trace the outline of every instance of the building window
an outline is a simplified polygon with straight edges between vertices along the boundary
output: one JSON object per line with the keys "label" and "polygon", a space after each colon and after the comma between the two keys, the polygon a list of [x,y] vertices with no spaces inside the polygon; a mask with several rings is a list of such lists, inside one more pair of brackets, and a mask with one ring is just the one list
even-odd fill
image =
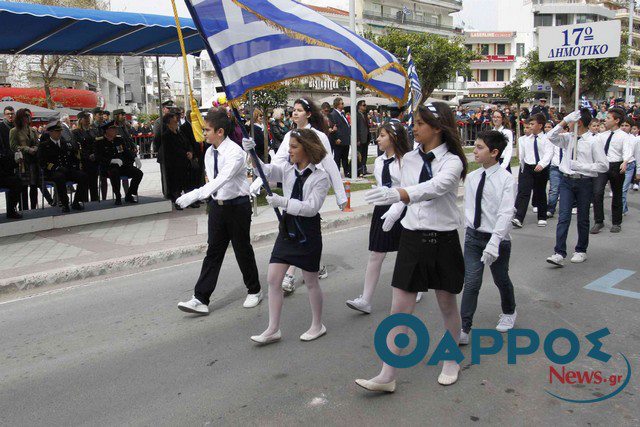
{"label": "building window", "polygon": [[501,82],[507,80],[505,79],[506,73],[507,70],[498,69],[500,70],[496,70],[496,81],[500,81]]}
{"label": "building window", "polygon": [[480,44],[480,54],[483,55],[489,55],[489,45],[487,44]]}
{"label": "building window", "polygon": [[556,25],[560,26],[561,25],[569,25],[570,23],[569,15],[567,14],[556,14]]}
{"label": "building window", "polygon": [[577,14],[576,17],[576,23],[581,23],[596,22],[597,20],[597,16],[592,14]]}
{"label": "building window", "polygon": [[535,27],[546,26],[552,26],[552,15],[550,14],[535,14],[534,17],[534,25]]}
{"label": "building window", "polygon": [[496,53],[498,55],[505,55],[506,50],[505,48],[505,44],[497,44],[497,48]]}
{"label": "building window", "polygon": [[480,72],[480,80],[481,82],[485,82],[488,81],[488,70],[479,70]]}
{"label": "building window", "polygon": [[520,57],[524,57],[525,55],[525,44],[523,43],[517,43],[516,46],[516,56]]}
{"label": "building window", "polygon": [[[470,44],[466,44],[464,45],[467,50],[472,51],[472,45]],[[1,68],[1,63],[0,66]]]}

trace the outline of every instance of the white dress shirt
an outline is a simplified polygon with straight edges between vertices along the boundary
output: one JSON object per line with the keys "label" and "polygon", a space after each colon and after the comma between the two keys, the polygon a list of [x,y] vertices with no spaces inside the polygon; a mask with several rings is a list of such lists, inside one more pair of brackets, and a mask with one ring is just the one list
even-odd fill
{"label": "white dress shirt", "polygon": [[322,206],[330,188],[330,181],[327,173],[311,163],[305,170],[309,169],[313,171],[305,180],[303,187],[302,201],[291,198],[292,191],[296,180],[295,170],[299,173],[304,173],[296,167],[298,166],[288,163],[282,164],[262,164],[263,170],[267,179],[282,182],[284,197],[288,198],[286,212],[292,216],[312,217],[316,215]]}
{"label": "white dress shirt", "polygon": [[[401,182],[401,172],[400,161],[395,155],[395,160],[389,165],[389,169],[392,182],[392,187],[399,187]],[[376,182],[378,186],[382,186],[382,173],[384,165],[384,161],[389,159],[385,152],[383,154],[376,158],[374,164],[374,175]]]}
{"label": "white dress shirt", "polygon": [[463,168],[462,161],[454,154],[449,152],[445,143],[432,150],[435,157],[431,164],[433,177],[429,180],[419,184],[419,179],[424,163],[419,153],[420,148],[404,155],[402,160],[401,179],[401,187],[407,191],[410,199],[405,216],[401,223],[407,230],[422,230],[445,231],[457,230],[463,223],[457,203],[457,194]]}
{"label": "white dress shirt", "polygon": [[638,158],[636,154],[636,149],[638,145],[640,142],[640,136],[634,136],[630,134],[629,137],[628,142],[630,146],[629,150],[632,154],[628,161],[629,163],[634,161],[638,162]]}
{"label": "white dress shirt", "polygon": [[240,146],[227,137],[217,148],[218,156],[217,160],[218,168],[218,174],[214,179],[214,151],[216,150],[213,145],[208,148],[205,154],[205,168],[208,181],[205,185],[196,190],[200,201],[210,196],[218,200],[230,200],[242,196],[249,196],[249,183],[247,179],[245,163],[246,159],[246,153]]}
{"label": "white dress shirt", "polygon": [[[554,145],[553,150],[553,155],[552,157],[551,166],[559,167],[560,163],[560,151],[561,149],[557,146]],[[563,159],[564,157],[564,152],[563,154]]]}
{"label": "white dress shirt", "polygon": [[[609,163],[615,162],[630,161],[633,157],[633,152],[632,145],[629,141],[631,136],[622,130],[618,129],[613,132],[613,136],[610,142],[607,156]],[[602,142],[602,146],[606,147],[606,142],[612,131],[606,131],[598,135]]]}
{"label": "white dress shirt", "polygon": [[[319,165],[315,165],[327,173],[330,179],[331,186],[333,187],[337,204],[339,205],[347,201],[347,197],[339,170],[331,154],[332,152],[328,137],[322,132],[314,128],[308,123],[305,129],[311,129],[315,131],[323,145],[327,153]],[[272,164],[284,165],[289,163],[289,150],[290,132],[287,132],[283,138],[281,145],[272,160]]]}
{"label": "white dress shirt", "polygon": [[507,129],[503,126],[499,127],[501,128],[494,129],[504,134],[507,138],[507,144],[501,155],[501,159],[504,159],[501,165],[502,168],[506,169],[510,163],[513,153],[513,134],[511,130]]}
{"label": "white dress shirt", "polygon": [[535,165],[539,165],[543,168],[546,168],[551,162],[553,154],[553,145],[548,142],[547,136],[543,133],[539,133],[537,136],[537,143],[538,147],[539,161],[536,163],[534,145],[536,135],[532,134],[529,136],[522,137],[519,141],[519,156],[521,164]]}
{"label": "white dress shirt", "polygon": [[634,153],[634,157],[636,160],[637,166],[636,171],[636,175],[640,175],[640,166],[638,166],[638,164],[640,161],[640,137],[638,137],[639,139],[636,144]]}
{"label": "white dress shirt", "polygon": [[[609,166],[609,162],[604,153],[604,142],[598,135],[594,135],[590,132],[586,132],[578,138],[577,147],[577,153],[574,153],[574,135],[571,133],[563,133],[560,126],[556,125],[547,135],[549,141],[555,146],[564,150],[563,159],[559,167],[561,173],[570,175],[579,174],[591,177],[595,177],[600,173],[608,172]],[[572,162],[572,155],[575,154],[576,159]]]}
{"label": "white dress shirt", "polygon": [[511,221],[514,215],[515,193],[515,179],[512,174],[501,168],[499,163],[487,169],[480,168],[468,174],[465,180],[465,192],[464,203],[465,227],[475,228],[474,224],[476,204],[476,194],[483,172],[487,172],[482,194],[481,209],[481,224],[477,231],[492,234],[490,241],[498,246],[502,240],[510,240]]}

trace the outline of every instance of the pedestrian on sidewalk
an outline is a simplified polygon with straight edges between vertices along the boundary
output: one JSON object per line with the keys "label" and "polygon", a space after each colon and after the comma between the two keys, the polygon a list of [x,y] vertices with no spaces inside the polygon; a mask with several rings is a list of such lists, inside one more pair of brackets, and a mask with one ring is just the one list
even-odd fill
{"label": "pedestrian on sidewalk", "polygon": [[[587,130],[593,118],[588,109],[584,108],[579,111],[568,114],[548,135],[549,141],[566,153],[559,166],[561,175],[559,188],[560,196],[559,214],[556,235],[556,242],[553,255],[548,258],[546,262],[562,267],[567,254],[566,249],[566,241],[571,221],[572,207],[577,205],[577,221],[578,241],[571,259],[571,263],[583,263],[587,258],[586,254],[589,240],[589,215],[590,205],[593,193],[593,180],[601,173],[605,173],[608,169],[608,161],[604,151],[603,141]],[[570,129],[577,120],[578,126],[577,147],[574,142],[574,134],[562,132],[563,127],[568,125]]]}
{"label": "pedestrian on sidewalk", "polygon": [[178,308],[183,311],[203,315],[209,314],[210,298],[216,287],[219,274],[229,242],[233,245],[234,253],[248,291],[243,307],[248,308],[256,307],[262,299],[262,295],[254,253],[250,238],[250,228],[252,216],[252,208],[249,196],[249,185],[246,175],[245,161],[246,155],[242,148],[228,137],[234,125],[224,108],[210,109],[205,119],[205,137],[211,145],[205,154],[205,165],[208,181],[205,185],[179,197],[176,201],[183,209],[197,201],[212,198],[209,204],[208,223],[208,249],[202,265],[201,273],[196,283],[193,297],[188,301],[179,303]]}
{"label": "pedestrian on sidewalk", "polygon": [[594,195],[594,225],[591,230],[591,234],[598,234],[604,226],[604,193],[607,181],[610,185],[612,196],[611,204],[612,220],[611,232],[616,233],[621,231],[623,205],[622,200],[622,190],[628,161],[633,158],[632,146],[629,142],[629,135],[623,131],[620,127],[625,117],[625,111],[618,107],[612,107],[608,112],[604,121],[606,132],[599,134],[599,139],[603,142],[605,154],[609,162],[609,170],[600,174],[595,178],[593,191]]}
{"label": "pedestrian on sidewalk", "polygon": [[512,221],[513,225],[517,228],[522,228],[531,196],[533,191],[533,204],[538,210],[538,227],[545,227],[547,223],[547,204],[546,189],[549,176],[549,167],[553,154],[553,148],[542,131],[546,121],[545,117],[541,112],[530,117],[528,121],[531,135],[521,139],[519,147],[520,169],[518,184],[518,190],[515,203],[516,213]]}
{"label": "pedestrian on sidewalk", "polygon": [[[365,199],[371,204],[386,205],[398,203],[408,205],[406,214],[402,222],[402,231],[392,279],[393,292],[391,314],[401,313],[412,314],[415,307],[417,293],[434,289],[445,327],[450,338],[457,344],[461,327],[461,321],[456,298],[463,288],[464,272],[464,261],[457,230],[462,223],[457,201],[457,194],[460,180],[465,178],[467,162],[453,114],[448,105],[442,102],[435,102],[418,108],[414,118],[414,139],[420,143],[420,148],[404,155],[400,188],[378,187],[367,192]],[[367,390],[393,392],[396,385],[397,369],[384,362],[380,373],[370,380],[357,379],[356,383]],[[457,381],[460,367],[456,361],[446,360],[437,381],[442,385],[450,385]],[[403,325],[396,328],[387,338],[390,352],[397,355],[401,352],[395,342],[395,335],[407,332],[407,327]],[[393,225],[391,220],[387,217],[388,225]]]}
{"label": "pedestrian on sidewalk", "polygon": [[[316,133],[310,129],[296,129],[290,133],[289,147],[290,163],[282,164],[261,164],[266,177],[283,183],[284,196],[274,194],[266,198],[271,207],[284,209],[280,225],[280,230],[272,252],[268,270],[269,322],[268,328],[259,335],[251,336],[251,340],[259,344],[268,344],[281,340],[280,321],[284,297],[281,284],[288,268],[292,265],[301,269],[308,291],[312,320],[310,328],[299,337],[303,341],[313,341],[326,333],[326,327],[321,323],[323,299],[318,277],[322,248],[322,241],[319,211],[323,204],[330,186],[328,174],[315,166],[328,154]],[[255,148],[254,139],[246,138],[242,140],[244,149],[248,151]]]}
{"label": "pedestrian on sidewalk", "polygon": [[[355,299],[346,301],[348,307],[366,314],[370,314],[373,295],[380,276],[382,264],[388,252],[394,252],[398,250],[402,226],[399,221],[403,218],[406,208],[403,204],[375,206],[372,217],[369,235],[369,246],[370,256],[365,270],[364,287],[362,294]],[[374,175],[377,185],[391,188],[400,186],[401,174],[401,159],[410,149],[407,132],[403,124],[393,123],[386,123],[379,128],[377,140],[378,148],[384,153],[375,159],[374,168]],[[387,217],[395,224],[389,228],[385,226]],[[393,210],[389,209],[393,206]]]}
{"label": "pedestrian on sidewalk", "polygon": [[487,131],[479,134],[476,141],[474,152],[475,159],[482,167],[470,173],[465,182],[464,210],[466,231],[464,247],[465,273],[461,310],[462,328],[460,332],[460,345],[468,345],[479,293],[482,283],[485,265],[490,268],[494,283],[499,289],[502,310],[496,329],[503,334],[514,327],[517,314],[514,293],[514,288],[508,273],[511,248],[510,230],[512,226],[513,208],[515,200],[515,180],[512,174],[499,166],[500,153],[508,146],[508,141],[504,134],[497,131]]}

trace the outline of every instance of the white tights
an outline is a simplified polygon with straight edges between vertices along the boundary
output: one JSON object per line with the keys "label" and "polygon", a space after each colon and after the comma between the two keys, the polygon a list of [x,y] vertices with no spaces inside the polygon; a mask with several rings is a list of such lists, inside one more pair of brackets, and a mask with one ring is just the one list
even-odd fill
{"label": "white tights", "polygon": [[387,254],[383,252],[375,252],[371,251],[369,257],[365,273],[364,287],[362,295],[362,298],[370,304],[381,273],[382,264]]}

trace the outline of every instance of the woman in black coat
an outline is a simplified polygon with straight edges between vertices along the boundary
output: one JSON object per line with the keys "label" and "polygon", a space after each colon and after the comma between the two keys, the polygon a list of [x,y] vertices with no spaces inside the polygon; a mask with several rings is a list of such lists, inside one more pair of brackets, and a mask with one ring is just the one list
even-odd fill
{"label": "woman in black coat", "polygon": [[185,189],[188,182],[190,163],[193,156],[192,148],[184,136],[178,131],[179,127],[178,116],[172,113],[169,113],[163,116],[163,125],[165,130],[162,134],[161,144],[164,156],[164,161],[167,186],[167,194],[178,211],[183,209],[175,204],[176,199],[180,196]]}

